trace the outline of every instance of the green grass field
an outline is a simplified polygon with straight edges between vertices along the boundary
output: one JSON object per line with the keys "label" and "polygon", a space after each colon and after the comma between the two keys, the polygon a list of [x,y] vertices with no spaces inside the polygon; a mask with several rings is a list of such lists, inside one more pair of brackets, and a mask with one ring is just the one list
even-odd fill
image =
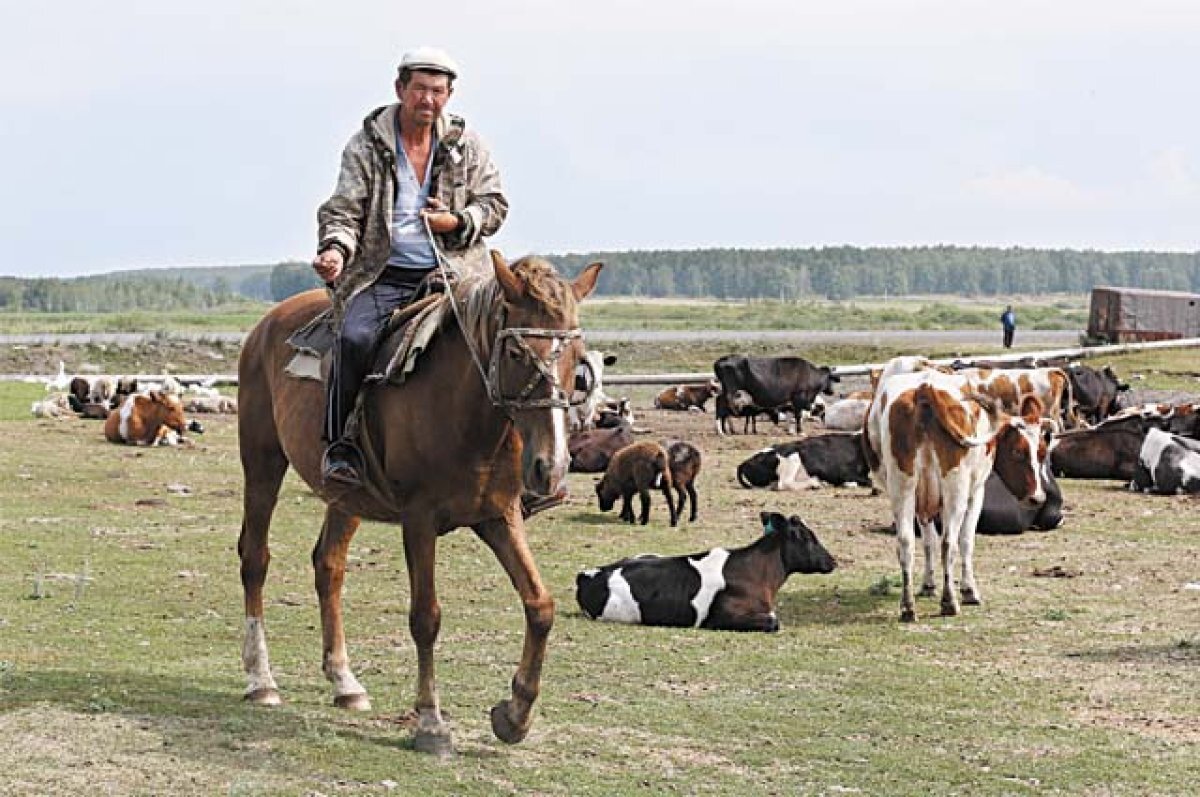
{"label": "green grass field", "polygon": [[[464,795],[762,794],[1189,795],[1200,778],[1198,691],[1200,684],[1200,519],[1197,498],[1131,495],[1116,482],[1065,481],[1067,525],[1055,532],[980,538],[976,559],[985,602],[956,618],[937,618],[935,600],[922,599],[916,625],[898,623],[898,575],[886,501],[856,487],[793,493],[742,490],[733,479],[737,463],[785,433],[716,438],[710,416],[654,412],[646,394],[635,397],[640,421],[652,437],[681,436],[704,450],[700,520],[672,530],[657,502],[647,527],[626,526],[594,506],[591,475],[571,474],[571,500],[530,522],[531,546],[559,606],[533,731],[523,744],[509,748],[492,738],[486,710],[506,693],[521,646],[521,607],[497,562],[468,530],[447,535],[438,548],[443,625],[437,653],[440,696],[455,733],[456,757],[443,763],[412,752],[407,712],[413,700],[416,662],[407,629],[407,582],[398,528],[366,523],[354,541],[345,589],[348,639],[353,662],[374,700],[373,711],[353,715],[333,708],[320,668],[320,629],[308,556],[321,524],[322,504],[289,475],[275,517],[266,619],[273,663],[286,703],[278,709],[255,709],[240,702],[242,599],[235,548],[240,519],[241,486],[233,418],[205,419],[208,432],[187,449],[135,449],[106,444],[96,422],[33,420],[28,402],[45,395],[40,385],[0,384],[0,719],[0,794]],[[572,599],[575,572],[640,552],[683,553],[753,541],[763,508],[802,515],[840,562],[834,575],[792,577],[779,597],[780,634],[760,635],[617,626],[586,621]],[[1197,393],[1194,351],[1113,359],[1120,374],[1143,374],[1139,387]],[[658,358],[646,347],[631,367],[703,369],[707,352]],[[872,351],[846,351],[844,363],[876,358]]]}
{"label": "green grass field", "polygon": [[[584,328],[615,329],[996,329],[1004,301],[951,297],[917,297],[882,299],[870,297],[842,302],[815,300],[795,302],[767,301],[702,301],[662,299],[607,298],[588,302],[582,308]],[[258,320],[268,305],[249,302],[204,312],[58,313],[0,312],[0,334],[139,333],[172,333],[245,332]],[[1070,330],[1087,327],[1086,296],[1051,296],[1047,297],[1013,297],[1018,304],[1022,329]]]}

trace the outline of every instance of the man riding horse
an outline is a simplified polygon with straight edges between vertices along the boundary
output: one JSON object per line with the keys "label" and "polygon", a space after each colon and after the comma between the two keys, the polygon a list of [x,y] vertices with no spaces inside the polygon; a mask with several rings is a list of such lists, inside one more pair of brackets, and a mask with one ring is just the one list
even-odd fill
{"label": "man riding horse", "polygon": [[457,116],[443,113],[459,70],[454,61],[441,50],[424,46],[403,55],[395,85],[398,102],[373,110],[345,147],[335,194],[318,209],[319,246],[312,266],[331,291],[336,339],[328,387],[324,436],[327,446],[321,467],[324,481],[361,486],[364,464],[356,442],[346,437],[346,427],[382,333],[393,311],[407,304],[437,267],[439,255],[454,275],[491,268],[483,238],[495,234],[507,216],[508,202],[503,193],[500,176],[482,139]]}

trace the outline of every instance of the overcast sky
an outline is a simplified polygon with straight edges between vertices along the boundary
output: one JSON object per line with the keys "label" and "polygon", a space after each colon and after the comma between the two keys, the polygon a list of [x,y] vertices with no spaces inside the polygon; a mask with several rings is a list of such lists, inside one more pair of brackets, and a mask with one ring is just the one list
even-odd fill
{"label": "overcast sky", "polygon": [[1192,0],[820,0],[603,0],[599,2],[460,0],[456,2],[217,0],[204,1],[4,2],[0,15],[0,275],[65,276],[153,266],[267,263],[312,257],[316,207],[333,189],[341,148],[370,108],[391,101],[395,65],[403,51],[422,44],[442,46],[459,61],[462,73],[450,106],[485,136],[502,171],[512,211],[495,245],[510,256],[604,249],[946,244],[1194,251],[1200,248],[1200,46],[1200,4]]}

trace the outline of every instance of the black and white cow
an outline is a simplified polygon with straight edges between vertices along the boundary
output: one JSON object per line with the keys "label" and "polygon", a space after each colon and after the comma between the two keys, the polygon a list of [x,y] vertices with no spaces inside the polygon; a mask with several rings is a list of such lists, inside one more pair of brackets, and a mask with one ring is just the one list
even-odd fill
{"label": "black and white cow", "polygon": [[[727,355],[715,361],[713,369],[721,388],[721,395],[732,397],[740,390],[746,391],[753,406],[766,410],[786,408],[792,412],[798,423],[803,411],[810,410],[819,394],[833,395],[832,384],[841,380],[826,366],[818,366],[802,357],[752,357],[744,355]],[[734,410],[731,399],[726,403],[718,403],[717,418],[717,430],[720,435],[726,433],[722,421]]]}
{"label": "black and white cow", "polygon": [[1200,493],[1200,441],[1151,428],[1147,433],[1140,452],[1130,488],[1135,490],[1169,495],[1180,493]]}
{"label": "black and white cow", "polygon": [[775,485],[777,490],[800,489],[813,486],[809,480],[813,478],[832,485],[869,485],[869,472],[862,447],[862,433],[833,432],[775,445],[758,452],[737,467],[737,479],[743,487],[768,487]]}
{"label": "black and white cow", "polygon": [[786,518],[781,514],[762,512],[763,536],[751,545],[735,549],[716,548],[692,555],[671,557],[643,556],[627,559],[600,568],[581,571],[576,578],[576,600],[588,618],[635,624],[747,631],[777,631],[780,626],[774,607],[778,591],[791,573],[831,573],[836,567],[835,560],[798,516]]}

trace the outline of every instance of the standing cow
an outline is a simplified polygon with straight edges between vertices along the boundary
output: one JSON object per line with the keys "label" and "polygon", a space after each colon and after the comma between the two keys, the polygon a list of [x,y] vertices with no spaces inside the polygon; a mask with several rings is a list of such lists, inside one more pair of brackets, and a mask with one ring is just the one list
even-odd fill
{"label": "standing cow", "polygon": [[[834,395],[833,383],[840,381],[830,367],[817,365],[803,358],[794,356],[778,357],[752,357],[744,355],[727,355],[715,361],[713,368],[723,396],[732,397],[739,391],[745,391],[753,405],[768,410],[783,408],[791,410],[798,424],[803,411],[811,409],[818,395]],[[725,434],[723,421],[733,413],[732,405],[718,401],[716,422],[718,434]]]}
{"label": "standing cow", "polygon": [[963,603],[978,604],[982,598],[975,578],[973,556],[976,530],[983,503],[986,480],[993,467],[1018,502],[1039,506],[1046,498],[1041,476],[1047,441],[1043,435],[1040,401],[1031,397],[1024,402],[1020,418],[1007,415],[975,393],[972,384],[964,377],[928,371],[893,376],[880,385],[876,399],[881,419],[880,446],[882,481],[888,492],[897,533],[897,545],[902,574],[901,621],[916,620],[913,581],[915,526],[920,524],[925,553],[925,571],[921,594],[935,593],[933,557],[937,535],[933,520],[939,514],[946,533],[941,536],[942,592],[940,613],[951,617],[960,611],[955,569],[961,554]]}

